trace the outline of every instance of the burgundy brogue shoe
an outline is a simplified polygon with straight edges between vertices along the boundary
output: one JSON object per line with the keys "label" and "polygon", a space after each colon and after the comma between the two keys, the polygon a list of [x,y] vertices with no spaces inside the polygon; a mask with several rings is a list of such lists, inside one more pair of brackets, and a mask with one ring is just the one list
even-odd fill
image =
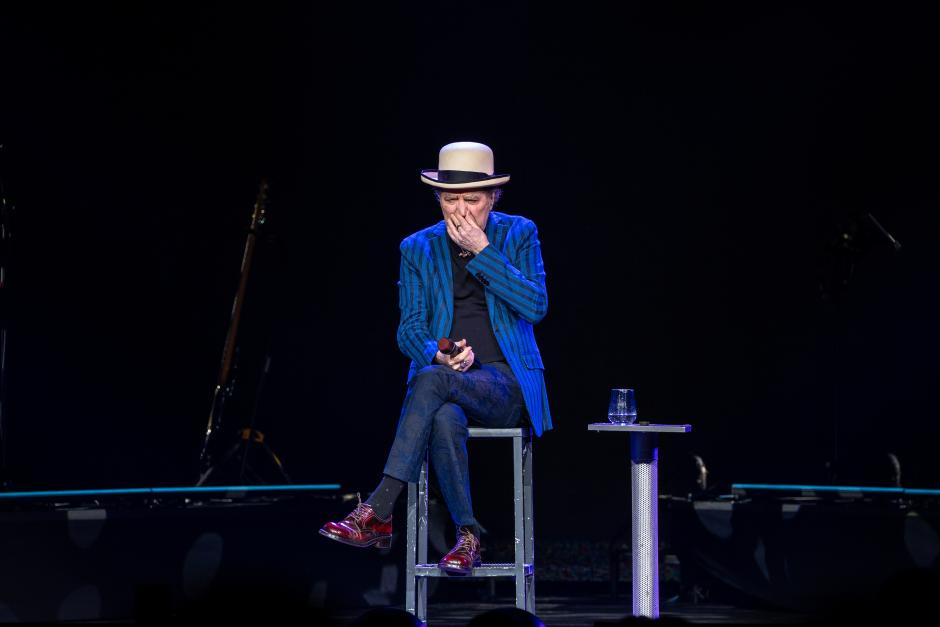
{"label": "burgundy brogue shoe", "polygon": [[438,567],[442,570],[451,574],[464,575],[470,574],[475,567],[481,566],[480,541],[470,530],[464,527],[459,527],[457,542],[453,549],[440,560]]}
{"label": "burgundy brogue shoe", "polygon": [[379,519],[370,505],[360,501],[356,508],[340,522],[328,522],[319,530],[320,534],[328,538],[350,545],[358,547],[368,547],[374,545],[378,548],[389,548],[391,543],[392,529],[392,515],[386,520]]}

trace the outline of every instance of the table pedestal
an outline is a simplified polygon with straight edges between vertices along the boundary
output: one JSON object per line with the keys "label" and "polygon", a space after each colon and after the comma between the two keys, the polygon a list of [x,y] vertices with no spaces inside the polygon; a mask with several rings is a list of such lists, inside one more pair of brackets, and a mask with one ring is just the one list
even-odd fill
{"label": "table pedestal", "polygon": [[631,444],[632,577],[632,593],[633,615],[654,618],[659,618],[658,523],[658,500],[657,435],[653,433],[631,433]]}
{"label": "table pedestal", "polygon": [[633,615],[654,618],[659,618],[658,526],[658,433],[686,433],[692,430],[690,425],[624,425],[608,423],[589,424],[589,430],[626,432],[630,434],[632,534],[632,593]]}

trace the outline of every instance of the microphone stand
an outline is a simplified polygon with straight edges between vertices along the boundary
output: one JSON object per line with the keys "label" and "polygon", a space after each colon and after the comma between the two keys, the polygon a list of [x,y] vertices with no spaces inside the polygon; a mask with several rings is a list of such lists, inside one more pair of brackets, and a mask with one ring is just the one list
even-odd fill
{"label": "microphone stand", "polygon": [[0,143],[0,490],[7,489],[12,485],[7,466],[7,436],[5,428],[7,397],[7,357],[8,335],[8,312],[13,300],[8,298],[7,275],[8,260],[12,257],[11,246],[12,228],[11,224],[13,207],[7,200],[3,177],[5,162],[5,146]]}
{"label": "microphone stand", "polygon": [[827,463],[827,481],[832,484],[839,483],[840,424],[841,404],[840,393],[843,375],[843,352],[846,341],[845,303],[842,294],[847,290],[854,276],[856,267],[863,254],[871,247],[872,241],[866,234],[873,231],[880,235],[879,239],[890,244],[894,253],[899,253],[903,246],[881,224],[870,211],[858,211],[853,213],[841,227],[836,238],[829,248],[833,263],[830,273],[821,286],[823,299],[832,302],[830,329],[832,339],[831,364],[833,373],[832,422],[832,457]]}

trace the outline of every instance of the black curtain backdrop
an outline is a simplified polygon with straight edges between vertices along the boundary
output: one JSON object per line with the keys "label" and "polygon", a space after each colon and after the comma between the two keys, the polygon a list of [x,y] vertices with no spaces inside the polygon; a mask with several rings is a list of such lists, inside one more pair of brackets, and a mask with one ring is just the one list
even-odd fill
{"label": "black curtain backdrop", "polygon": [[[444,4],[397,6],[99,4],[56,7],[6,4],[0,10],[0,139],[7,196],[16,207],[3,313],[9,325],[7,424],[8,475],[17,489],[192,485],[251,210],[260,177],[269,177],[271,200],[246,303],[234,427],[248,420],[263,356],[272,358],[256,421],[297,482],[335,482],[365,493],[376,484],[397,422],[408,363],[396,347],[398,243],[441,217],[430,190],[417,179],[448,141],[479,140],[494,147],[498,168],[513,175],[498,209],[531,217],[539,226],[549,290],[549,315],[537,328],[556,428],[535,444],[539,535],[563,535],[580,514],[597,523],[583,532],[605,538],[629,520],[627,439],[586,432],[587,423],[604,420],[610,387],[635,387],[642,419],[694,424],[693,434],[662,439],[661,488],[681,495],[692,482],[691,453],[702,455],[718,487],[741,481],[879,483],[888,480],[887,452],[898,455],[907,487],[940,487],[936,458],[937,288],[938,49],[935,14],[908,8],[664,5],[615,11],[579,3],[552,10],[544,4]],[[471,443],[475,501],[484,524],[509,527],[509,445]],[[896,253],[867,217],[869,211],[904,247]]]}

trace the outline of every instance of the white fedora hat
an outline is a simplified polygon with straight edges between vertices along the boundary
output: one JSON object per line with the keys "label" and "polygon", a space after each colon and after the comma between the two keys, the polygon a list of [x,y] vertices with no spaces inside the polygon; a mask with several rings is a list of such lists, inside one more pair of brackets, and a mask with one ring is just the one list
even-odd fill
{"label": "white fedora hat", "polygon": [[421,170],[421,181],[434,187],[446,189],[461,189],[495,187],[507,183],[511,176],[507,174],[495,174],[493,151],[485,144],[474,142],[456,142],[445,145],[440,151],[438,168],[434,170]]}

